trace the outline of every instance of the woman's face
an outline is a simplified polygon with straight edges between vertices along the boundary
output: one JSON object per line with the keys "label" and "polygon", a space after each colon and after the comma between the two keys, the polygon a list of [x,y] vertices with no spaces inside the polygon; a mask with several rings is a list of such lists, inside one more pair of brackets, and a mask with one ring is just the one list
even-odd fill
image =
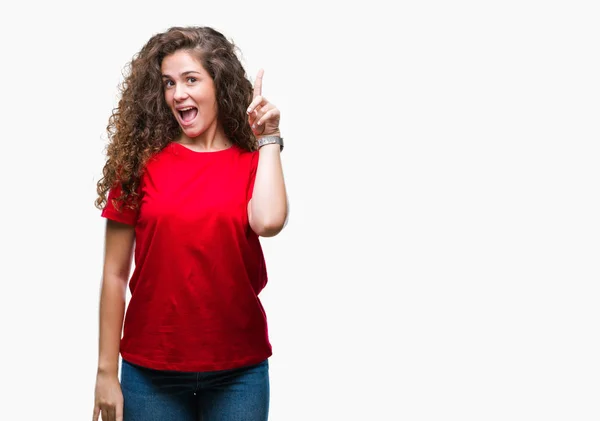
{"label": "woman's face", "polygon": [[190,138],[196,138],[211,126],[217,124],[217,106],[215,89],[213,80],[197,59],[186,51],[180,50],[164,58],[161,65],[161,70],[166,103],[172,111],[185,135]]}

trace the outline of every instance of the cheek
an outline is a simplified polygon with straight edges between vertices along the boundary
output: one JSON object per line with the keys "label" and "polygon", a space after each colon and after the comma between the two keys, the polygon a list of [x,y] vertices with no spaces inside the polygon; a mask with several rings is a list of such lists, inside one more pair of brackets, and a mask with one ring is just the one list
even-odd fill
{"label": "cheek", "polygon": [[175,113],[176,112],[173,107],[173,102],[172,95],[165,93],[164,98],[166,104],[168,109],[173,113]]}
{"label": "cheek", "polygon": [[214,90],[207,86],[204,86],[196,92],[196,95],[204,104],[211,105],[216,102],[216,96]]}

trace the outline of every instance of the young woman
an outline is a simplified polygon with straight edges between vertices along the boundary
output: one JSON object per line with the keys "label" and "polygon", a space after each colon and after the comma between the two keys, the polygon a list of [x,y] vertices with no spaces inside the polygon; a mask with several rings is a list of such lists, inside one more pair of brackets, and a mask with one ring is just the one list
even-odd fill
{"label": "young woman", "polygon": [[[280,156],[284,144],[279,130],[280,111],[262,95],[262,69],[253,87],[236,55],[236,46],[217,31],[208,27],[175,27],[153,36],[133,59],[123,84],[120,100],[108,123],[110,141],[102,178],[98,183],[96,205],[107,219],[100,310],[99,355],[93,419],[137,421],[202,420],[206,421],[267,420],[269,403],[268,359],[272,354],[265,313],[258,296],[267,283],[267,272],[259,238],[277,235],[287,223],[288,204]],[[126,284],[132,292],[125,318]],[[122,357],[120,382],[118,376],[119,353]],[[132,255],[136,266],[129,279]]]}

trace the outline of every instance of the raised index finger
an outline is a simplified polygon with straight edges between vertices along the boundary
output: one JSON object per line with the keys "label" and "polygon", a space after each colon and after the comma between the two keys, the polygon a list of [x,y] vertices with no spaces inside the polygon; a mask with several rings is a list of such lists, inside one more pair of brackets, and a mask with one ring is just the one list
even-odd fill
{"label": "raised index finger", "polygon": [[264,70],[260,69],[257,75],[254,86],[253,98],[255,98],[260,95],[262,94],[262,80],[264,72]]}

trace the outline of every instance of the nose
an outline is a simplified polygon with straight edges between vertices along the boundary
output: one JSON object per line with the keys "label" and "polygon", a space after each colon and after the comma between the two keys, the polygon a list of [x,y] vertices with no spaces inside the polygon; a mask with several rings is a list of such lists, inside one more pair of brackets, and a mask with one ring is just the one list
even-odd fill
{"label": "nose", "polygon": [[180,101],[186,99],[188,96],[184,84],[177,84],[174,89],[174,98],[176,101]]}

